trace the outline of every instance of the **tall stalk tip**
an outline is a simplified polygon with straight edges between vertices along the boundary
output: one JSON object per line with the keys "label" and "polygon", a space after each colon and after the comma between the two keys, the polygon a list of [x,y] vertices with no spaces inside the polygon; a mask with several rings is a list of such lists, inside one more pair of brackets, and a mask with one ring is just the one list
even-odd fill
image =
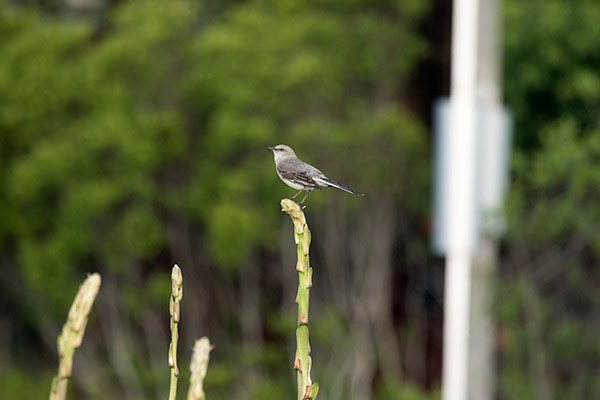
{"label": "tall stalk tip", "polygon": [[308,315],[309,305],[309,295],[312,284],[312,270],[309,259],[309,250],[311,239],[311,234],[307,224],[306,219],[301,207],[296,203],[288,199],[283,199],[281,202],[282,211],[286,212],[291,218],[294,226],[294,238],[297,245],[297,258],[296,269],[298,272],[298,291],[296,295],[296,302],[298,305],[298,325],[296,331],[296,342],[297,346],[294,364],[294,368],[297,374],[297,400],[315,399],[318,391],[318,385],[313,384],[310,375],[312,361],[310,356],[309,331],[308,327],[309,321]]}
{"label": "tall stalk tip", "polygon": [[205,400],[205,395],[203,383],[206,375],[209,361],[209,353],[214,347],[207,337],[202,337],[196,341],[194,346],[190,368],[191,373],[189,390],[187,400]]}
{"label": "tall stalk tip", "polygon": [[88,276],[82,285],[81,285],[69,311],[67,320],[63,327],[57,342],[59,357],[59,364],[58,373],[53,381],[50,396],[50,400],[62,400],[66,399],[67,384],[72,372],[73,358],[75,351],[81,344],[84,336],[89,314],[93,305],[101,284],[101,277],[97,272]]}

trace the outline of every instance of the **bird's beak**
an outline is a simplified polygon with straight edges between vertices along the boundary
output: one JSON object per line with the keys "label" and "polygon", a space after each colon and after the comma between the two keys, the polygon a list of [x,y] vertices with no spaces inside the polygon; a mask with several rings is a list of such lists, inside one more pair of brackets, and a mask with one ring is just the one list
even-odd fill
{"label": "bird's beak", "polygon": [[274,149],[274,147],[270,146],[272,147],[267,147],[268,150],[273,151]]}

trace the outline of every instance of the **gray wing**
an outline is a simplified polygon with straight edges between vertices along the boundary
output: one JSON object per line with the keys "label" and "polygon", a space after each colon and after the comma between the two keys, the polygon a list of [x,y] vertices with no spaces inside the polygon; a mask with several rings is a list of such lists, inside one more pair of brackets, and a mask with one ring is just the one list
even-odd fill
{"label": "gray wing", "polygon": [[324,177],[323,173],[310,165],[299,160],[293,160],[293,162],[283,161],[278,164],[276,168],[278,173],[282,178],[304,186],[308,188],[322,190],[322,187],[312,177]]}

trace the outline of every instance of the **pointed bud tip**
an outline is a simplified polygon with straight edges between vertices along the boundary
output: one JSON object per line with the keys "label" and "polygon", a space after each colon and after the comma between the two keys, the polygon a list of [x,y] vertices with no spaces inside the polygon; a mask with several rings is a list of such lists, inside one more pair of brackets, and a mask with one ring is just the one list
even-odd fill
{"label": "pointed bud tip", "polygon": [[182,276],[182,272],[180,268],[177,264],[175,264],[172,270],[172,274],[171,276],[173,283],[179,286],[182,284],[183,277]]}

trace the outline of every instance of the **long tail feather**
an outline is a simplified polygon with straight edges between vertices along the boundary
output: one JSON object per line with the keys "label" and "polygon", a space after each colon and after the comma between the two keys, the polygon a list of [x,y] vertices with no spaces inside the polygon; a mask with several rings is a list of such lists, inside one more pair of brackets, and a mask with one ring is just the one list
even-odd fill
{"label": "long tail feather", "polygon": [[327,186],[334,187],[349,193],[360,196],[364,196],[364,194],[357,191],[345,185],[327,178],[323,178],[319,177],[320,178],[314,178],[315,181],[320,184],[324,186]]}

